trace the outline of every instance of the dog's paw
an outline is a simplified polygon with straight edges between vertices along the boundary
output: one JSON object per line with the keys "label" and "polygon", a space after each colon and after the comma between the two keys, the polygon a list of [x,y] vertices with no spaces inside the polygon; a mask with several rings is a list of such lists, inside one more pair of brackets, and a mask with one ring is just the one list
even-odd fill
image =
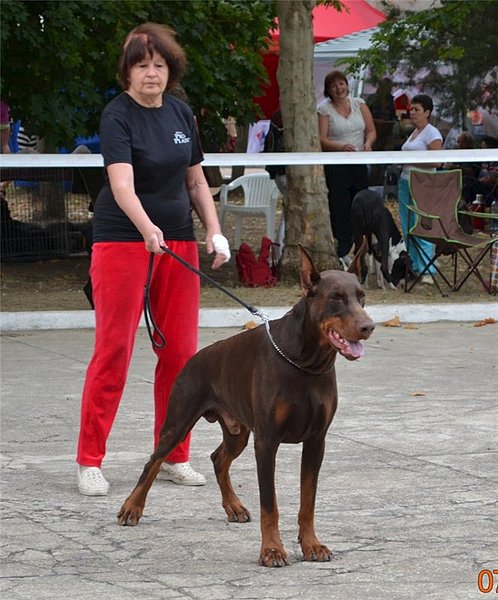
{"label": "dog's paw", "polygon": [[228,522],[232,522],[245,523],[251,521],[251,515],[249,511],[240,503],[234,503],[230,504],[224,504],[223,506],[227,515]]}
{"label": "dog's paw", "polygon": [[259,559],[259,565],[267,567],[282,567],[287,565],[287,556],[285,551],[283,547],[279,548],[262,548]]}
{"label": "dog's paw", "polygon": [[306,548],[302,547],[303,553],[303,558],[305,561],[309,561],[326,562],[331,560],[332,556],[332,552],[328,548],[328,547],[320,543],[318,543]]}
{"label": "dog's paw", "polygon": [[124,526],[133,526],[137,525],[142,515],[142,508],[128,504],[126,501],[121,508],[117,515],[118,524]]}

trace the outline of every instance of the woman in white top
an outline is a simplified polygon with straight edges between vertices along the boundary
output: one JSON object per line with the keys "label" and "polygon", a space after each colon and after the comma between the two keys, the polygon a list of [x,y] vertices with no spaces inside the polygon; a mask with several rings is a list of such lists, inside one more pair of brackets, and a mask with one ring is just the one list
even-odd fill
{"label": "woman in white top", "polygon": [[[401,147],[402,151],[417,151],[442,150],[443,137],[437,128],[430,124],[430,118],[433,107],[433,101],[428,95],[418,94],[411,100],[410,117],[415,129]],[[409,187],[409,172],[412,167],[405,164],[400,179],[398,189],[398,195],[400,219],[404,237],[406,241],[408,232],[414,223],[414,216],[407,208],[412,202]],[[420,255],[412,243],[408,248],[413,273],[421,273],[428,261]],[[434,251],[434,245],[424,240],[417,240],[427,257],[432,258]],[[440,163],[417,165],[421,167],[432,170],[440,166]],[[426,274],[421,280],[425,283],[433,283],[432,278]],[[431,267],[427,273],[435,273],[435,268]]]}
{"label": "woman in white top", "polygon": [[[324,82],[324,95],[326,99],[318,105],[318,115],[319,133],[322,150],[329,152],[344,152],[371,151],[376,138],[376,130],[370,110],[362,99],[350,97],[347,78],[341,71],[335,70],[327,75]],[[357,192],[368,187],[368,173],[366,165],[325,165],[325,172],[328,190],[329,209],[333,234],[338,243],[337,253],[340,258],[345,257],[352,248],[352,233],[350,212],[352,200]]]}

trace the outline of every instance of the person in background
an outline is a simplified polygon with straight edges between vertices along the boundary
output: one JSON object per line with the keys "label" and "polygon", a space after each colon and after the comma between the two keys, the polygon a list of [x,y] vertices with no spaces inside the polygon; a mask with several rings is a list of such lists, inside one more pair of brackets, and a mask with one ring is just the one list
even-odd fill
{"label": "person in background", "polygon": [[[481,168],[478,176],[479,182],[479,193],[483,194],[486,207],[490,207],[493,202],[494,201],[498,200],[498,162],[481,163]],[[498,140],[491,136],[485,135],[481,141],[481,149],[487,149],[498,148]]]}
{"label": "person in background", "polygon": [[[282,118],[280,109],[277,109],[272,115],[268,132],[266,136],[265,136],[263,152],[284,152],[283,127]],[[287,183],[285,166],[277,165],[271,165],[264,167],[270,176],[270,178],[274,180],[281,194],[286,195],[287,193]]]}
{"label": "person in background", "polygon": [[[410,110],[410,118],[415,128],[401,147],[401,151],[418,151],[441,150],[443,139],[439,130],[430,123],[430,119],[433,108],[433,102],[430,96],[423,94],[418,94],[412,98]],[[409,230],[415,222],[411,213],[407,206],[413,203],[409,188],[409,179],[410,165],[404,165],[399,182],[398,190],[399,212],[403,235],[406,241]],[[411,244],[408,249],[411,262],[411,268],[414,273],[419,273],[423,271],[425,266],[425,261]],[[434,245],[427,241],[419,239],[418,242],[427,256],[431,257],[434,252]],[[430,164],[418,165],[416,167],[434,170],[442,164],[434,162]],[[423,275],[422,283],[433,284],[433,279],[428,275]],[[435,272],[433,266],[430,272]]]}
{"label": "person in background", "polygon": [[0,130],[1,152],[2,154],[6,154],[10,153],[9,141],[10,133],[10,112],[9,107],[4,101],[0,100]]}
{"label": "person in background", "polygon": [[[370,110],[362,99],[350,97],[347,77],[340,71],[334,70],[324,78],[324,92],[325,100],[318,105],[318,119],[319,133],[322,150],[328,152],[344,152],[371,151],[376,138],[376,131]],[[328,199],[331,223],[333,234],[338,243],[337,252],[340,259],[346,264],[350,262],[347,256],[352,247],[351,203],[357,192],[368,187],[368,172],[366,163],[359,165],[325,165],[325,173],[328,190]]]}
{"label": "person in background", "polygon": [[[96,323],[94,352],[86,374],[82,398],[81,420],[77,454],[77,482],[80,493],[91,496],[107,495],[109,484],[100,471],[107,440],[122,396],[143,305],[143,296],[151,254],[155,258],[150,285],[150,305],[157,327],[167,338],[167,344],[161,348],[153,347],[157,357],[154,381],[155,422],[153,442],[156,446],[166,414],[170,390],[177,375],[197,349],[200,286],[198,276],[163,251],[164,245],[195,267],[199,265],[198,247],[195,239],[191,210],[195,210],[206,230],[207,253],[215,253],[212,268],[217,269],[230,258],[228,242],[222,235],[214,203],[201,167],[202,156],[193,115],[189,106],[168,92],[179,82],[186,68],[186,57],[172,30],[160,24],[144,23],[130,32],[125,41],[119,64],[119,79],[124,92],[109,103],[103,111],[100,126],[101,147],[106,171],[106,181],[95,202],[93,229],[93,245],[90,271],[93,289]],[[193,470],[189,461],[190,436],[186,437],[161,466],[160,476],[177,484],[205,485],[205,477]]]}
{"label": "person in background", "polygon": [[[472,163],[466,162],[464,163],[445,163],[443,166],[444,169],[460,169],[462,173],[462,198],[464,201],[466,206],[472,203],[478,190],[478,176],[482,166],[478,163]],[[467,130],[459,133],[456,142],[455,149],[461,150],[466,149],[474,149],[474,141],[472,136]]]}
{"label": "person in background", "polygon": [[377,134],[377,138],[373,148],[375,150],[387,150],[392,142],[392,135],[393,129],[396,119],[394,100],[392,93],[392,80],[385,76],[379,83],[377,91],[366,99],[367,106],[370,108]]}

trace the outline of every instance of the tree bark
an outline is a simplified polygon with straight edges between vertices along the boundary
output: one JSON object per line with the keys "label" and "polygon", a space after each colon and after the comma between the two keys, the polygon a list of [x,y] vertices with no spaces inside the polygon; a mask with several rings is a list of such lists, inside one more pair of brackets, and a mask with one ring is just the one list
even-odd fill
{"label": "tree bark", "polygon": [[[320,152],[314,80],[312,12],[316,0],[276,0],[280,35],[280,55],[277,75],[280,91],[280,101],[284,132],[285,149],[290,152]],[[338,268],[339,264],[331,229],[325,179],[322,165],[306,166],[288,166],[286,170],[288,185],[288,193],[284,200],[285,238],[285,247],[281,265],[283,279],[294,280],[299,273],[299,256],[297,244],[302,244],[311,254],[318,270]]]}

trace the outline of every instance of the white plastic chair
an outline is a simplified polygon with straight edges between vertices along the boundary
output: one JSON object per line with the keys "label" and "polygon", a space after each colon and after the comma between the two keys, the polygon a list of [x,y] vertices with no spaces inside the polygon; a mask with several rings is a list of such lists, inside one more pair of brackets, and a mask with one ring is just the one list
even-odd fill
{"label": "white plastic chair", "polygon": [[[246,217],[263,216],[266,220],[266,236],[274,241],[277,198],[279,192],[274,180],[271,180],[268,173],[256,173],[242,176],[227,184],[222,185],[220,191],[220,224],[223,229],[225,217],[229,213],[233,214],[235,221],[235,248],[239,247],[241,243],[242,227],[242,219]],[[228,203],[228,193],[242,186],[244,198],[244,205]]]}

